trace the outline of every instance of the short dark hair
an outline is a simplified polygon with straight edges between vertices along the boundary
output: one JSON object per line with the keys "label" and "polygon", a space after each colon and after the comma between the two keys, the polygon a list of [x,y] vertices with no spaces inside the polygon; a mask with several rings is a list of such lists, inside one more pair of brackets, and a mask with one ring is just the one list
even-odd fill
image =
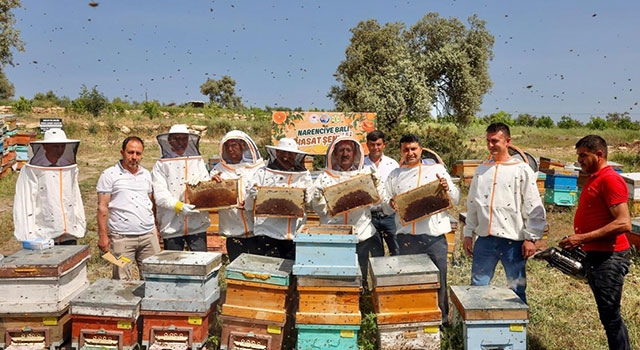
{"label": "short dark hair", "polygon": [[382,131],[378,130],[374,130],[368,133],[367,132],[366,139],[368,141],[372,141],[374,142],[378,140],[378,139],[382,139],[383,142],[386,142],[385,138],[385,134]]}
{"label": "short dark hair", "polygon": [[419,137],[414,134],[404,134],[400,140],[400,144],[407,143],[411,143],[415,142],[419,144],[420,144],[420,140]]}
{"label": "short dark hair", "polygon": [[144,150],[144,143],[142,139],[140,137],[136,136],[130,136],[125,138],[122,144],[122,148],[123,152],[126,148],[126,147],[130,141],[135,140],[139,142],[140,142]]}
{"label": "short dark hair", "polygon": [[510,131],[509,127],[505,123],[499,122],[494,122],[496,123],[492,123],[487,127],[486,132],[489,133],[500,132],[500,131],[508,138],[510,138]]}
{"label": "short dark hair", "polygon": [[586,148],[589,152],[594,153],[598,151],[602,151],[605,159],[607,158],[608,154],[608,150],[606,141],[600,136],[596,135],[587,135],[579,140],[575,145],[575,149],[582,148]]}

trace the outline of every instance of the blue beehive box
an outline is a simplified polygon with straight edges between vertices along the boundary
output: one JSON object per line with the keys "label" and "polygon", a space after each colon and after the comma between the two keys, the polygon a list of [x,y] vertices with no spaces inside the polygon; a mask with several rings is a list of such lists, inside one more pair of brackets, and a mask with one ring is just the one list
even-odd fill
{"label": "blue beehive box", "polygon": [[226,279],[231,279],[250,282],[257,282],[282,286],[288,286],[290,283],[290,276],[292,269],[293,261],[291,260],[272,257],[262,256],[243,253],[226,267]]}
{"label": "blue beehive box", "polygon": [[300,232],[296,234],[294,240],[296,247],[296,259],[292,271],[294,275],[313,276],[358,276],[360,273],[356,252],[357,236],[353,234],[353,227],[342,225],[305,225]]}
{"label": "blue beehive box", "polygon": [[323,350],[327,349],[338,350],[358,350],[357,339],[357,333],[360,328],[360,325],[331,325],[309,324],[297,324],[296,327],[298,329],[297,350]]}
{"label": "blue beehive box", "polygon": [[487,349],[497,349],[526,350],[526,327],[528,323],[529,307],[510,289],[505,287],[487,286],[451,286],[451,300],[455,307],[454,316],[454,323],[462,322],[464,345],[464,350]]}
{"label": "blue beehive box", "polygon": [[578,178],[577,174],[575,175],[555,174],[547,174],[545,181],[545,189],[564,190],[569,190],[576,191],[577,189]]}
{"label": "blue beehive box", "polygon": [[578,198],[577,190],[569,190],[551,189],[547,188],[545,192],[544,199],[544,203],[557,205],[560,206],[575,206]]}

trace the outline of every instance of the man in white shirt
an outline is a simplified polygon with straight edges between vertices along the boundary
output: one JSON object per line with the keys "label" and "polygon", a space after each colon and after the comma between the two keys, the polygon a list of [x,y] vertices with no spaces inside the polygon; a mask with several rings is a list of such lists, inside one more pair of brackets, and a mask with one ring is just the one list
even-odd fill
{"label": "man in white shirt", "polygon": [[[111,250],[114,255],[128,258],[131,262],[135,262],[139,268],[143,260],[160,252],[159,244],[153,211],[153,193],[151,173],[140,165],[144,148],[143,140],[136,136],[126,137],[123,142],[121,152],[122,159],[113,166],[102,172],[96,187],[98,194],[98,210],[97,217],[99,241],[98,246],[103,253]],[[123,267],[113,266],[113,278],[131,280],[133,277],[131,263]]]}
{"label": "man in white shirt", "polygon": [[[383,185],[391,171],[399,167],[398,162],[383,153],[386,145],[385,134],[381,131],[375,130],[368,133],[366,137],[367,141],[366,143],[369,153],[364,159],[364,165],[372,167],[375,171],[377,176],[381,181]],[[380,238],[380,242],[386,242],[390,256],[399,255],[399,249],[396,237],[395,214],[385,215],[380,204],[371,207],[371,211],[372,223],[377,231],[376,233]]]}

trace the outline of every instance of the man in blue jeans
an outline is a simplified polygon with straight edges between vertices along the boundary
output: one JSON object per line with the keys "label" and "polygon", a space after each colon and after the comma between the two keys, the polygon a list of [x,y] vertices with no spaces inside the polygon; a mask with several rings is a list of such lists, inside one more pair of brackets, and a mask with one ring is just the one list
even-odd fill
{"label": "man in blue jeans", "polygon": [[[486,130],[487,147],[491,155],[491,159],[479,165],[471,182],[467,199],[467,217],[465,222],[463,247],[466,254],[473,257],[471,276],[471,285],[488,285],[493,277],[498,261],[503,265],[509,286],[526,304],[526,260],[535,253],[535,241],[541,238],[546,222],[546,214],[536,184],[537,176],[528,165],[521,160],[511,157],[508,151],[510,143],[510,130],[505,123],[492,123]],[[474,233],[477,237],[474,245],[473,238]]]}
{"label": "man in blue jeans", "polygon": [[[364,159],[364,165],[372,167],[380,180],[384,183],[391,171],[399,167],[398,162],[383,153],[386,145],[385,134],[381,131],[375,130],[368,133],[366,137],[366,143],[369,153]],[[376,234],[380,237],[380,242],[386,242],[390,256],[392,256],[400,254],[396,236],[395,213],[386,216],[383,211],[382,206],[379,204],[371,207],[371,220],[376,230]]]}
{"label": "man in blue jeans", "polygon": [[631,230],[631,221],[627,202],[628,190],[624,179],[607,164],[608,151],[606,141],[598,135],[587,135],[575,144],[578,161],[582,170],[589,175],[582,191],[574,219],[574,234],[562,240],[559,244],[563,249],[574,249],[580,247],[586,252],[585,266],[588,281],[595,298],[601,322],[605,329],[610,349],[629,350],[630,346],[628,331],[620,312],[622,294],[625,276],[629,271],[630,261],[627,256],[630,246],[626,234]]}

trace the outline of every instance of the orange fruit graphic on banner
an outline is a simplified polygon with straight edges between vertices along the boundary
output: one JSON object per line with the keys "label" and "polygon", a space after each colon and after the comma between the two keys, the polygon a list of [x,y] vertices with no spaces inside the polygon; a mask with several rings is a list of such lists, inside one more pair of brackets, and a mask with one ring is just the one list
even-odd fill
{"label": "orange fruit graphic on banner", "polygon": [[272,119],[274,123],[278,124],[282,124],[286,119],[286,112],[274,112],[272,116]]}
{"label": "orange fruit graphic on banner", "polygon": [[374,122],[369,120],[366,120],[362,122],[362,129],[366,132],[370,132],[374,130],[375,130],[375,126]]}

